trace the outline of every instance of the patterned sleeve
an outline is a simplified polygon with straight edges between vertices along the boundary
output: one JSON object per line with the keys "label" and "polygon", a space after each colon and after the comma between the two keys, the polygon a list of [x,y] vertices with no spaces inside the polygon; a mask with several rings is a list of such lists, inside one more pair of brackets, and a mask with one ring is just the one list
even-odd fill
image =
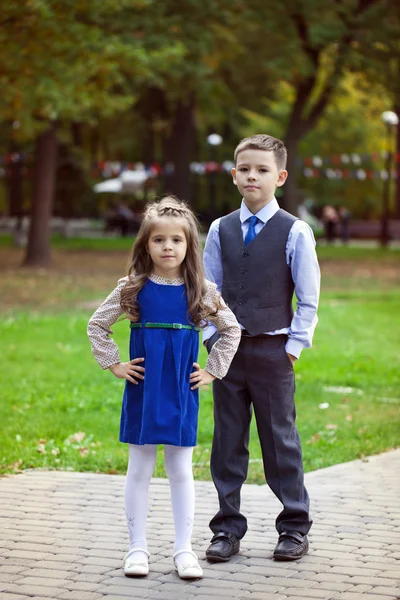
{"label": "patterned sleeve", "polygon": [[120,363],[120,356],[118,346],[110,337],[113,333],[111,327],[124,312],[120,305],[120,292],[127,282],[129,278],[125,277],[118,281],[118,285],[115,289],[104,301],[89,320],[87,332],[92,348],[93,354],[96,360],[103,369],[107,369],[114,364]]}
{"label": "patterned sleeve", "polygon": [[206,370],[217,378],[222,379],[226,374],[239,345],[241,337],[241,330],[235,316],[225,303],[217,290],[217,285],[206,280],[207,288],[207,292],[204,301],[207,306],[213,307],[216,300],[220,300],[222,307],[215,316],[208,316],[208,320],[214,324],[220,336],[211,349],[206,366]]}

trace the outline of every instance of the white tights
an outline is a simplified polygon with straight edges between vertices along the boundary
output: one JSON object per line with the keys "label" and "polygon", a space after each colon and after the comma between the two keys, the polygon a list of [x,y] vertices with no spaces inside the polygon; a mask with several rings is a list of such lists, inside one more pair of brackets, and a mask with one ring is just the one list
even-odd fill
{"label": "white tights", "polygon": [[[191,539],[194,517],[194,504],[195,500],[193,475],[192,470],[192,460],[193,448],[164,445],[164,452],[165,469],[169,480],[172,506],[175,528],[175,539],[174,552],[185,550],[191,551]],[[155,468],[157,445],[135,445],[129,444],[129,459],[125,489],[125,508],[130,540],[129,549],[139,548],[147,550],[146,529],[146,520],[148,508],[148,493],[150,481]]]}

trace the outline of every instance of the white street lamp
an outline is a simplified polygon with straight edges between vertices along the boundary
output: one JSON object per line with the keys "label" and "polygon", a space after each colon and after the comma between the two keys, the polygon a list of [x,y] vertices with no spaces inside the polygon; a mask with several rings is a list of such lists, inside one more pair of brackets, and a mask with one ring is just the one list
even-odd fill
{"label": "white street lamp", "polygon": [[218,146],[223,143],[223,139],[220,134],[215,133],[211,133],[207,138],[207,142],[212,146]]}
{"label": "white street lamp", "polygon": [[396,113],[392,111],[386,111],[382,113],[381,118],[383,122],[387,125],[392,126],[397,126],[399,121],[399,119]]}
{"label": "white street lamp", "polygon": [[[223,142],[222,136],[217,133],[212,133],[207,136],[207,142],[209,146],[209,160],[212,162],[217,162],[217,149]],[[217,185],[216,177],[215,164],[208,175],[209,185],[209,199],[210,207],[215,207],[216,195],[216,183]]]}
{"label": "white street lamp", "polygon": [[391,172],[392,166],[392,145],[391,140],[392,130],[398,125],[399,121],[398,115],[392,111],[386,111],[382,113],[381,118],[386,127],[387,136],[386,143],[387,148],[386,161],[386,170],[387,176],[383,181],[382,204],[381,229],[380,237],[381,245],[388,246],[389,236],[390,186],[392,176]]}

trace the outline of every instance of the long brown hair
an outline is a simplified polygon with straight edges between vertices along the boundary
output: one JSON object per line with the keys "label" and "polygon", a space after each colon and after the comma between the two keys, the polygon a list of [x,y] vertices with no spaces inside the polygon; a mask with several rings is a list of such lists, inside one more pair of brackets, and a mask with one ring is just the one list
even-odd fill
{"label": "long brown hair", "polygon": [[186,288],[188,303],[188,317],[195,326],[206,326],[205,321],[208,315],[215,314],[220,307],[219,303],[215,306],[213,311],[206,307],[203,300],[206,292],[205,275],[201,255],[198,220],[186,203],[173,196],[166,196],[160,200],[147,204],[139,231],[132,249],[132,256],[128,270],[128,282],[121,291],[120,305],[130,320],[136,321],[140,320],[139,307],[137,301],[137,297],[153,270],[153,263],[147,249],[150,235],[155,224],[161,219],[167,217],[174,217],[183,220],[187,244],[187,252],[182,265],[182,272]]}

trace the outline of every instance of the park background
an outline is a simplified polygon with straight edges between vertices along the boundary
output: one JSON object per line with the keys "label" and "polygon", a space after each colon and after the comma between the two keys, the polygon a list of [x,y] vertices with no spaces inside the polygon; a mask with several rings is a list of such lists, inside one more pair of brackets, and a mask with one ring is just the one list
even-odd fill
{"label": "park background", "polygon": [[[286,140],[289,176],[278,202],[295,215],[302,204],[318,219],[325,205],[344,206],[350,211],[352,223],[363,224],[349,244],[326,245],[316,224],[317,249],[322,271],[320,318],[312,349],[305,351],[296,366],[298,423],[307,471],[399,447],[400,403],[400,251],[395,239],[400,217],[400,129],[397,121],[381,119],[384,113],[400,114],[400,9],[397,2],[385,0],[330,1],[294,0],[287,2],[220,0],[187,1],[115,0],[92,1],[4,0],[0,20],[0,311],[0,338],[2,365],[0,376],[0,473],[13,473],[39,467],[123,474],[127,463],[126,448],[117,441],[122,382],[99,369],[91,355],[86,333],[87,318],[112,289],[126,267],[133,238],[104,231],[104,216],[115,203],[123,201],[138,215],[147,200],[169,191],[187,200],[198,214],[205,235],[210,220],[237,207],[240,201],[228,173],[235,145],[244,136],[265,131]],[[199,440],[195,453],[195,477],[207,480],[212,428],[212,390],[202,389]],[[121,187],[127,194],[95,193],[95,185],[128,172],[144,175],[142,185]],[[251,436],[249,482],[263,483],[260,449],[255,435]],[[126,357],[129,326],[125,320],[115,326],[115,337]],[[155,475],[164,475],[160,451]],[[205,365],[204,349],[199,357]]]}

